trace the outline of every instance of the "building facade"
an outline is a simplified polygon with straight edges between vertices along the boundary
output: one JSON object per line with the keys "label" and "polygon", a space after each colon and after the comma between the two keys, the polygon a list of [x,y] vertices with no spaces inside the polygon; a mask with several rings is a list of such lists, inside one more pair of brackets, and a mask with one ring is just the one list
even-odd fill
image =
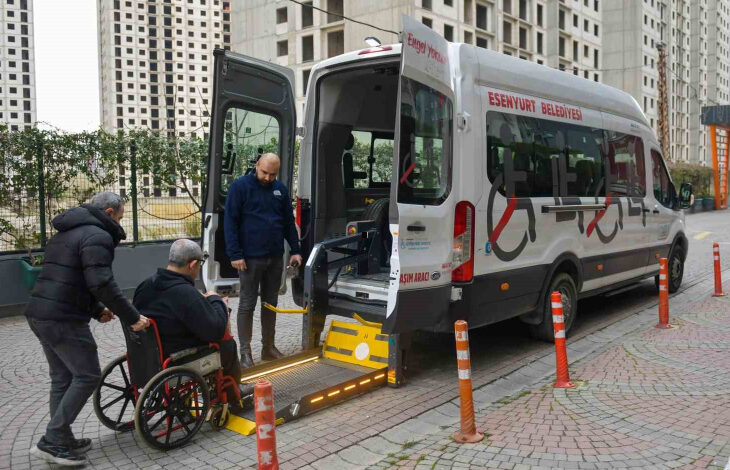
{"label": "building facade", "polygon": [[[576,74],[592,80],[602,81],[602,16],[600,4],[606,0],[377,0],[363,2],[349,2],[341,0],[323,0],[303,1],[301,5],[285,0],[231,0],[232,20],[238,26],[232,33],[232,50],[292,68],[295,72],[298,115],[302,115],[306,88],[312,66],[319,61],[347,52],[367,47],[364,38],[375,35],[383,44],[396,43],[398,39],[396,32],[401,29],[401,15],[405,14],[415,18],[444,36],[449,41],[462,42],[494,50]],[[342,16],[362,23],[344,20]]]}
{"label": "building facade", "polygon": [[[215,48],[229,48],[231,28],[229,2],[220,0],[98,0],[98,29],[101,126],[108,131],[146,129],[172,137],[196,137],[207,138],[213,89],[213,52]],[[137,186],[144,197],[179,197],[177,187],[164,187],[153,175],[143,175],[137,178]],[[119,192],[126,196],[130,182],[129,168],[120,167]],[[192,195],[196,197],[200,194],[199,184],[190,183]]]}
{"label": "building facade", "polygon": [[213,79],[212,61],[214,49],[228,47],[230,40],[230,21],[229,2],[221,0],[98,0],[100,89],[101,124],[107,130],[144,128],[177,136],[204,136],[208,131],[210,107],[212,103]]}
{"label": "building facade", "polygon": [[666,157],[673,161],[711,165],[709,133],[700,123],[701,107],[714,104],[727,104],[729,96],[728,15],[729,0],[616,0],[603,2],[605,69],[605,83],[622,89],[632,94],[646,114],[655,130],[659,132],[659,75],[658,71],[659,55],[658,45],[662,45],[666,52],[666,69],[669,145],[669,153]]}
{"label": "building facade", "polygon": [[0,123],[5,124],[13,131],[19,131],[35,126],[37,119],[35,64],[33,11],[33,0],[0,0]]}

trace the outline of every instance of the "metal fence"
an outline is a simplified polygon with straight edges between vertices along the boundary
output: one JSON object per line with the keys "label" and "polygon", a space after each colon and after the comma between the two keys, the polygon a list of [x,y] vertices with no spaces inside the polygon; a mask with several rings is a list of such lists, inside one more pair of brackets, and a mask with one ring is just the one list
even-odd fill
{"label": "metal fence", "polygon": [[[125,213],[121,223],[127,234],[126,243],[137,243],[170,240],[184,237],[197,239],[201,233],[201,215],[199,209],[203,193],[202,176],[194,181],[189,180],[164,181],[150,168],[143,170],[138,168],[136,150],[133,146],[119,150],[113,165],[93,157],[85,159],[82,166],[74,168],[57,159],[49,158],[42,146],[19,157],[10,157],[6,153],[0,165],[3,176],[0,180],[0,195],[0,254],[44,249],[48,239],[56,232],[52,222],[54,217],[65,210],[89,201],[99,191],[114,191],[125,198]],[[10,165],[10,158],[17,158],[16,166]]]}

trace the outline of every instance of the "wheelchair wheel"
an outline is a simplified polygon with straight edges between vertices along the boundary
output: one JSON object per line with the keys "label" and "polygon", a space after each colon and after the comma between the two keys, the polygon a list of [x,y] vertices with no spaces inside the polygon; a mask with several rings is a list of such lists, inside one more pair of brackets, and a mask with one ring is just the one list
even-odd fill
{"label": "wheelchair wheel", "polygon": [[229,408],[223,416],[223,405],[214,407],[210,417],[209,422],[211,426],[214,430],[218,431],[224,428],[227,424],[231,413]]}
{"label": "wheelchair wheel", "polygon": [[162,371],[153,377],[144,388],[139,397],[135,409],[135,425],[138,435],[151,446],[161,450],[169,450],[183,445],[193,438],[205,421],[210,405],[209,389],[204,379],[197,372],[185,367],[174,367]]}
{"label": "wheelchair wheel", "polygon": [[130,381],[126,355],[121,355],[104,367],[101,380],[93,394],[92,400],[95,413],[102,424],[111,429],[118,432],[127,432],[134,429],[134,414],[135,404],[134,387]]}

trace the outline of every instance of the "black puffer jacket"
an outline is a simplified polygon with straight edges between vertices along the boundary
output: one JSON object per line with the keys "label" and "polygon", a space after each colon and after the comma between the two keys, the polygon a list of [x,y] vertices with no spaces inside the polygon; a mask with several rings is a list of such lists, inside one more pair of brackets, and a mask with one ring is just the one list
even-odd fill
{"label": "black puffer jacket", "polygon": [[63,212],[54,218],[52,222],[58,233],[51,238],[46,246],[43,267],[32,292],[25,314],[36,319],[63,321],[89,321],[92,317],[97,318],[105,306],[127,324],[138,322],[139,314],[123,294],[114,279],[112,269],[115,248],[126,236],[122,227],[103,211],[87,205],[83,205]]}
{"label": "black puffer jacket", "polygon": [[135,291],[134,304],[143,314],[157,322],[164,355],[167,356],[180,350],[222,340],[225,332],[228,320],[227,306],[219,296],[215,295],[204,297],[194,286],[194,282],[182,274],[165,269],[158,269],[156,274],[142,282]]}

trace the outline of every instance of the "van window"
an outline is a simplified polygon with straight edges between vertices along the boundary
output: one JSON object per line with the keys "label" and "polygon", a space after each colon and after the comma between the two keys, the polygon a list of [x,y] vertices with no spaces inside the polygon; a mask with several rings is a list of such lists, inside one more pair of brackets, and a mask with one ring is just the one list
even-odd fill
{"label": "van window", "polygon": [[225,195],[233,181],[253,169],[257,160],[262,154],[270,152],[280,155],[279,136],[279,124],[277,119],[273,116],[235,107],[231,107],[226,111],[223,134],[223,151],[221,157],[221,171],[220,192]]}
{"label": "van window", "polygon": [[657,151],[653,150],[651,151],[652,161],[653,187],[654,195],[657,201],[666,207],[671,208],[672,206],[672,194],[670,190],[671,183],[661,155]]}
{"label": "van window", "polygon": [[343,168],[345,188],[369,188],[369,183],[368,179],[369,173],[369,166],[370,150],[372,139],[372,133],[363,131],[354,131],[350,133],[354,139],[348,141],[343,154]]}
{"label": "van window", "polygon": [[487,115],[487,164],[489,181],[499,185],[499,192],[506,197],[595,197],[604,195],[604,173],[602,153],[603,133],[598,129],[525,116],[489,111]]}
{"label": "van window", "polygon": [[357,189],[373,187],[389,187],[392,173],[393,145],[392,134],[384,135],[366,131],[351,131],[352,139],[347,141],[343,154],[342,166],[343,170],[343,180],[346,188]]}
{"label": "van window", "polygon": [[602,148],[604,140],[603,131],[583,126],[560,124],[566,128],[567,141],[566,152],[567,156],[566,165],[567,170],[565,196],[574,197],[597,197],[605,195],[605,173]]}
{"label": "van window", "polygon": [[451,188],[452,158],[453,108],[451,100],[432,88],[402,76],[401,83],[401,102],[398,189],[398,202],[431,205],[439,205],[447,198]]}
{"label": "van window", "polygon": [[381,185],[389,186],[392,180],[393,160],[393,139],[384,137],[374,137],[372,147],[372,154],[374,158],[372,174],[372,182]]}
{"label": "van window", "polygon": [[643,144],[640,137],[611,131],[605,131],[607,152],[608,188],[608,195],[644,197],[646,193],[645,170],[644,163]]}
{"label": "van window", "polygon": [[500,193],[507,197],[541,197],[558,196],[557,187],[553,185],[553,166],[557,164],[557,158],[564,146],[564,139],[557,133],[543,132],[537,119],[505,113],[488,112],[487,120],[488,177],[493,184],[498,184]]}

